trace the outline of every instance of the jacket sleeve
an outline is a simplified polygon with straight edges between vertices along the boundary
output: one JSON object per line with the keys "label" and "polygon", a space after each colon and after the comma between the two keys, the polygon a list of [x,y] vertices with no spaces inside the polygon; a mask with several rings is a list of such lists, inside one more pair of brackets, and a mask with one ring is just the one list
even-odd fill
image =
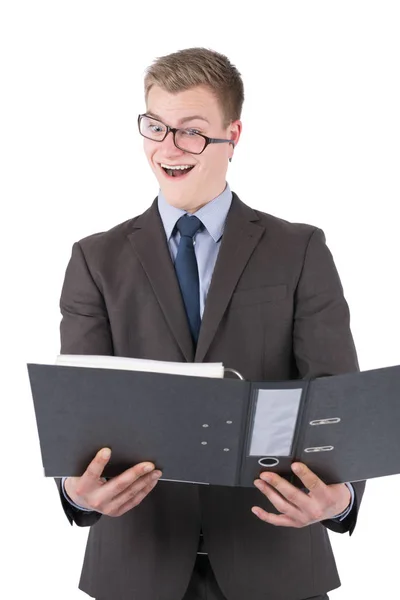
{"label": "jacket sleeve", "polygon": [[[295,311],[293,337],[293,345],[295,358],[300,377],[305,378],[313,378],[359,371],[359,366],[355,347],[350,327],[350,317],[349,308],[344,296],[342,285],[331,252],[327,246],[324,232],[320,229],[315,229],[310,236],[295,294]],[[365,481],[352,482],[355,493],[353,508],[344,520],[339,522],[331,519],[321,523],[334,532],[352,534],[356,524],[358,512],[366,485]]]}
{"label": "jacket sleeve", "polygon": [[78,242],[73,245],[72,254],[66,272],[60,300],[60,306],[62,317],[60,328],[62,354],[82,354],[113,355],[113,346],[110,325],[105,303],[102,293],[96,283],[87,263],[80,244]]}
{"label": "jacket sleeve", "polygon": [[93,525],[101,518],[102,514],[95,511],[91,512],[83,511],[76,508],[68,502],[63,493],[61,486],[62,478],[56,478],[55,482],[57,486],[61,502],[65,514],[67,518],[71,525],[75,524],[81,527],[85,527]]}
{"label": "jacket sleeve", "polygon": [[[62,317],[60,328],[61,346],[60,354],[80,354],[113,355],[113,346],[110,325],[104,299],[101,292],[92,275],[79,242],[73,245],[71,257],[66,270],[60,301],[60,306]],[[61,486],[62,478],[55,479],[64,511],[71,525],[74,523],[79,526],[91,526],[101,518],[101,513],[81,511],[70,504],[64,495]]]}

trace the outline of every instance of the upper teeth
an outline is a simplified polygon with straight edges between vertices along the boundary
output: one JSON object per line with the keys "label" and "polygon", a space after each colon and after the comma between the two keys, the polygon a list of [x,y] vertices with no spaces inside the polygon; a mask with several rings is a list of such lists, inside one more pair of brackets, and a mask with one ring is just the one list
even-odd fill
{"label": "upper teeth", "polygon": [[193,166],[194,165],[184,165],[172,166],[160,163],[163,168],[169,169],[176,170],[176,169],[181,170],[187,169]]}

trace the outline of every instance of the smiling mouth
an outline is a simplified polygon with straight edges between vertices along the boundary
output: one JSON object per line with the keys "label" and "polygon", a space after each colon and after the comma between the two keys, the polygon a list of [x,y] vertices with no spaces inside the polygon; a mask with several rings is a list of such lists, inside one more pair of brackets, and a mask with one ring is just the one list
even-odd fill
{"label": "smiling mouth", "polygon": [[192,171],[195,165],[193,165],[187,168],[183,169],[169,169],[165,167],[164,167],[160,164],[161,169],[164,173],[166,177],[170,179],[175,178],[183,179],[184,178]]}

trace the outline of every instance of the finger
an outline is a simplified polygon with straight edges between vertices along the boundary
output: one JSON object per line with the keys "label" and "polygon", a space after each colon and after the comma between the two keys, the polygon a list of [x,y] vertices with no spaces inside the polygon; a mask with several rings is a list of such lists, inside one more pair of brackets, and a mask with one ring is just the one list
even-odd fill
{"label": "finger", "polygon": [[94,489],[99,485],[104,485],[101,476],[103,471],[111,456],[111,450],[108,448],[103,448],[99,450],[94,458],[90,463],[82,476],[77,479],[76,492],[79,496],[83,497]]}
{"label": "finger", "polygon": [[328,486],[313,472],[303,463],[293,463],[291,467],[296,476],[300,479],[305,486],[310,492],[310,494],[317,498],[321,498],[325,497],[328,491]]}
{"label": "finger", "polygon": [[152,480],[148,483],[139,491],[132,497],[114,509],[112,516],[120,516],[139,505],[154,488],[158,484],[159,478]]}
{"label": "finger", "polygon": [[254,482],[254,484],[270,501],[275,507],[280,512],[290,516],[295,519],[297,519],[300,517],[301,513],[297,506],[296,506],[290,502],[271,486],[262,480],[259,479]]}
{"label": "finger", "polygon": [[148,485],[135,496],[132,500],[127,502],[119,508],[119,513],[120,515],[125,513],[139,505],[156,486],[158,484],[158,480],[152,482]]}
{"label": "finger", "polygon": [[113,502],[114,502],[120,505],[128,501],[135,495],[145,488],[146,486],[151,485],[154,481],[157,482],[162,475],[161,471],[157,470],[146,475],[141,477],[136,481],[122,492],[113,498]]}
{"label": "finger", "polygon": [[90,482],[91,483],[96,482],[100,479],[104,469],[106,465],[109,461],[111,456],[111,450],[108,448],[102,448],[96,455],[90,463],[81,478],[81,484],[84,485]]}
{"label": "finger", "polygon": [[119,475],[108,481],[103,488],[104,493],[111,499],[115,498],[122,493],[142,477],[145,476],[154,471],[155,467],[153,463],[140,463],[128,469]]}
{"label": "finger", "polygon": [[116,495],[115,495],[108,489],[102,488],[98,493],[97,498],[93,501],[100,507],[101,511],[107,514],[116,513],[122,505],[130,501],[147,486],[152,484],[155,480],[156,483],[161,475],[161,471],[156,471],[141,477],[123,490],[124,491]]}
{"label": "finger", "polygon": [[277,515],[265,511],[259,507],[252,507],[252,512],[261,520],[275,526],[292,527],[298,528],[302,526],[300,524],[289,516],[287,515]]}
{"label": "finger", "polygon": [[266,482],[281,494],[284,498],[301,511],[307,511],[311,501],[309,495],[300,490],[293,485],[292,484],[275,473],[267,472],[260,473],[260,479],[265,482]]}
{"label": "finger", "polygon": [[109,482],[98,488],[91,493],[90,504],[93,509],[104,514],[109,514],[114,512],[120,506],[121,502],[117,500],[117,497],[131,498],[135,495],[135,491],[146,485],[146,482],[142,478],[138,481],[125,488],[123,492],[117,495],[115,493]]}

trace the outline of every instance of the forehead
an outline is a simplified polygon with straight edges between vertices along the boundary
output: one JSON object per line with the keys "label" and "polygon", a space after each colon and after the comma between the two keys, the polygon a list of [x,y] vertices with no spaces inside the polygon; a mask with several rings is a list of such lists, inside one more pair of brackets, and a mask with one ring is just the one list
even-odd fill
{"label": "forehead", "polygon": [[[196,117],[198,121],[213,124],[221,120],[222,116],[219,104],[215,96],[210,90],[203,86],[196,87],[177,93],[171,93],[158,86],[153,86],[148,93],[147,102],[147,112],[171,125],[181,125],[189,122],[189,117]],[[201,117],[204,121],[199,121]]]}

